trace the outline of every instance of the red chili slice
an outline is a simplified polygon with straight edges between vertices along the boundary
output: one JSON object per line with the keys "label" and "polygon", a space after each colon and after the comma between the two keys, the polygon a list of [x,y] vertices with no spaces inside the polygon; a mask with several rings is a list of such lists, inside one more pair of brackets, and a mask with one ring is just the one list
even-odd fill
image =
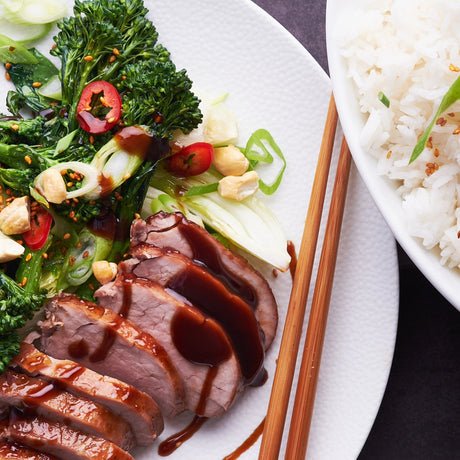
{"label": "red chili slice", "polygon": [[179,176],[192,176],[200,174],[206,171],[211,165],[214,153],[213,145],[203,142],[198,142],[185,147],[171,157],[169,165],[173,174]]}
{"label": "red chili slice", "polygon": [[31,229],[26,232],[22,234],[22,237],[29,248],[34,251],[42,248],[46,241],[50,232],[51,227],[53,219],[50,213],[48,213],[44,208],[40,207],[37,210],[36,214],[31,220]]}
{"label": "red chili slice", "polygon": [[86,86],[83,91],[77,107],[76,117],[81,127],[86,131],[92,134],[100,134],[109,130],[119,122],[121,115],[121,99],[119,93],[113,85],[105,81],[94,81]]}

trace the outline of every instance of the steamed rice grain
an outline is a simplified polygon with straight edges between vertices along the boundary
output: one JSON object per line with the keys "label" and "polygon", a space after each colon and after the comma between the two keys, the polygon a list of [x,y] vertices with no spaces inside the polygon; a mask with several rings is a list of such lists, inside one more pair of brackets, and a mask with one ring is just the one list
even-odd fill
{"label": "steamed rice grain", "polygon": [[[436,122],[427,146],[420,156],[410,165],[409,160],[419,137],[433,118],[444,95],[460,73],[460,1],[454,0],[363,0],[360,12],[342,20],[349,25],[343,39],[342,53],[346,60],[348,75],[355,84],[361,110],[368,115],[361,137],[361,145],[377,160],[377,172],[397,182],[408,230],[412,236],[419,238],[427,249],[439,246],[441,263],[451,267],[460,267],[460,103],[453,106]],[[377,97],[382,91],[390,101],[390,108],[386,107]]]}

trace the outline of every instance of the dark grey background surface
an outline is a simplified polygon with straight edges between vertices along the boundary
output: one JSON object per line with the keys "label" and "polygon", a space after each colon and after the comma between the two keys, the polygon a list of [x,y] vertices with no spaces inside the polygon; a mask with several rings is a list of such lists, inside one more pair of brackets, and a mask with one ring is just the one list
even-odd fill
{"label": "dark grey background surface", "polygon": [[[451,460],[460,459],[460,313],[438,294],[398,246],[400,278],[400,307],[398,331],[394,359],[386,391],[377,417],[368,439],[358,460]],[[326,72],[328,72],[325,36],[325,22],[326,0],[253,0],[273,16],[305,46]]]}

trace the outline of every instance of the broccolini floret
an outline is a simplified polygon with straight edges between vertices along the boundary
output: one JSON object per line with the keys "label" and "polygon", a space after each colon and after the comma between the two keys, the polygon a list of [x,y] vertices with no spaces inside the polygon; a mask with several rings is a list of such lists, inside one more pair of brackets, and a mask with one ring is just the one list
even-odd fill
{"label": "broccolini floret", "polygon": [[19,350],[19,337],[17,330],[25,325],[27,320],[31,319],[33,315],[41,306],[44,300],[44,295],[33,293],[18,284],[7,275],[0,271],[0,373],[4,371],[13,356],[17,354]]}

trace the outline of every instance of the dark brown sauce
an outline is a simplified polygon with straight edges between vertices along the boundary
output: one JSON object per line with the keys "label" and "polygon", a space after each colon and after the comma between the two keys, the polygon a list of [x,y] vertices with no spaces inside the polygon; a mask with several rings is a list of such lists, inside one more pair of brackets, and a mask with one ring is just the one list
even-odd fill
{"label": "dark brown sauce", "polygon": [[98,177],[98,182],[100,189],[100,196],[103,197],[108,195],[112,192],[114,184],[114,182],[112,176],[106,176],[102,173],[100,173]]}
{"label": "dark brown sauce", "polygon": [[191,438],[201,427],[201,426],[209,419],[205,417],[195,416],[190,424],[184,429],[168,438],[159,445],[158,452],[159,456],[166,456],[170,455],[178,448],[187,440]]}
{"label": "dark brown sauce", "polygon": [[185,307],[178,310],[173,317],[171,324],[171,336],[174,344],[183,357],[192,362],[201,365],[216,366],[230,358],[232,351],[232,347],[222,328],[215,322],[196,313],[192,310]]}
{"label": "dark brown sauce", "polygon": [[89,352],[89,348],[88,344],[84,339],[80,339],[69,344],[68,349],[69,356],[73,358],[74,359],[79,359],[83,358],[87,356]]}
{"label": "dark brown sauce", "polygon": [[95,235],[110,240],[114,240],[117,234],[118,220],[114,212],[109,209],[105,209],[100,215],[95,217],[88,223],[88,227],[91,232]]}
{"label": "dark brown sauce", "polygon": [[221,253],[212,240],[204,234],[200,228],[182,218],[180,225],[181,234],[185,237],[193,251],[193,258],[202,263],[216,276],[222,281],[234,292],[246,301],[255,310],[258,300],[256,291],[250,284],[240,277],[236,276],[227,270],[222,262]]}
{"label": "dark brown sauce", "polygon": [[289,268],[292,279],[294,279],[295,274],[297,266],[297,256],[295,247],[293,242],[292,241],[288,241],[287,246],[287,251],[291,258],[289,266]]}
{"label": "dark brown sauce", "polygon": [[162,157],[169,153],[171,148],[168,140],[164,138],[153,136],[138,126],[131,126],[123,128],[113,137],[121,149],[132,155],[136,155],[146,161],[156,162]]}
{"label": "dark brown sauce", "polygon": [[233,452],[222,459],[225,460],[236,460],[251,447],[252,447],[262,434],[264,429],[265,417],[262,421],[249,437]]}
{"label": "dark brown sauce", "polygon": [[159,445],[158,452],[160,456],[167,456],[171,454],[187,440],[191,438],[201,427],[208,419],[207,417],[203,417],[199,415],[203,413],[206,406],[206,401],[212,388],[212,384],[214,379],[217,374],[218,369],[217,365],[212,367],[209,367],[206,378],[201,391],[200,398],[195,412],[196,414],[191,423],[185,428],[179,432],[169,437]]}
{"label": "dark brown sauce", "polygon": [[204,277],[200,268],[189,266],[171,279],[167,286],[187,299],[204,313],[217,321],[227,333],[234,347],[240,363],[243,376],[246,384],[251,384],[263,369],[264,353],[260,331],[252,309],[243,301],[236,296],[232,295],[219,283],[215,282],[209,277]]}

